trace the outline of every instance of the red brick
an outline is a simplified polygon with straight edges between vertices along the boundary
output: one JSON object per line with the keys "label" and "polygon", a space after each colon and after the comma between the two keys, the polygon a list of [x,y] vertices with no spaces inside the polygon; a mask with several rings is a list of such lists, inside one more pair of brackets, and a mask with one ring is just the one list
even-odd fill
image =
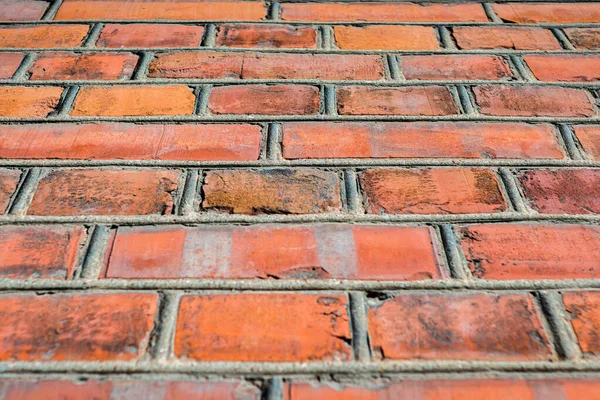
{"label": "red brick", "polygon": [[175,336],[174,352],[177,357],[205,361],[342,361],[351,359],[351,348],[344,342],[351,337],[347,309],[346,295],[326,294],[313,295],[292,293],[273,293],[263,294],[249,293],[247,294],[186,296],[181,301]]}
{"label": "red brick", "polygon": [[537,79],[544,81],[554,81],[583,82],[596,81],[600,79],[600,72],[597,71],[600,69],[600,56],[590,55],[532,55],[523,57],[525,61]]}
{"label": "red brick", "polygon": [[41,53],[36,60],[30,70],[30,80],[121,80],[131,78],[135,67],[137,63],[138,57],[132,54],[122,53],[89,53],[85,54],[63,53]]}
{"label": "red brick", "polygon": [[534,86],[505,86],[495,85],[493,86],[481,86],[473,88],[480,113],[486,115],[509,116],[539,116],[562,117],[588,117],[595,116],[596,112],[592,105],[591,95],[587,91],[570,88]]}
{"label": "red brick", "polygon": [[409,56],[401,57],[402,71],[406,79],[427,80],[503,80],[513,77],[506,60],[499,56],[475,55],[426,55],[424,56]]}
{"label": "red brick", "polygon": [[194,112],[195,100],[195,95],[189,87],[182,85],[167,85],[165,86],[89,86],[81,88],[76,98],[71,115],[76,116],[165,116],[190,115]]}
{"label": "red brick", "polygon": [[266,8],[264,2],[254,1],[202,1],[198,2],[162,1],[146,1],[134,2],[114,0],[110,1],[67,1],[62,4],[55,18],[57,20],[83,20],[94,19],[103,20],[107,19],[112,20],[260,20],[266,16]]}
{"label": "red brick", "polygon": [[61,294],[41,296],[34,294],[0,296],[0,316],[3,322],[0,326],[0,360],[5,361],[116,361],[137,360],[145,353],[157,308],[157,294],[117,293],[110,294]]}
{"label": "red brick", "polygon": [[453,294],[414,294],[402,295],[385,302],[381,306],[369,309],[368,320],[371,342],[375,353],[386,359],[406,360],[411,359],[447,359],[470,360],[511,361],[541,361],[551,359],[552,354],[548,338],[542,327],[539,313],[530,294]]}
{"label": "red brick", "polygon": [[500,188],[497,177],[488,169],[469,168],[440,168],[436,169],[380,169],[368,170],[360,174],[360,181],[366,200],[366,209],[369,214],[450,214],[473,213],[491,213],[505,210],[507,206]]}
{"label": "red brick", "polygon": [[433,242],[435,237],[429,227],[414,227],[342,225],[301,225],[297,226],[268,226],[236,227],[210,226],[198,228],[166,227],[119,227],[110,251],[105,277],[130,279],[149,278],[198,278],[243,279],[269,278],[286,279],[351,279],[370,280],[379,279],[402,280],[437,279],[442,278]]}
{"label": "red brick", "polygon": [[98,47],[115,48],[144,47],[174,47],[178,48],[193,47],[198,47],[201,43],[205,28],[201,26],[171,25],[151,24],[128,24],[124,25],[114,24],[106,24],[103,29],[99,38],[95,45]]}
{"label": "red brick", "polygon": [[594,125],[574,125],[573,128],[576,135],[583,148],[588,155],[594,160],[600,159],[600,126]]}
{"label": "red brick", "polygon": [[337,174],[333,172],[311,169],[263,169],[255,171],[231,170],[210,171],[206,173],[205,181],[202,188],[204,195],[202,207],[206,209],[214,209],[226,212],[247,214],[268,213],[303,214],[331,212],[335,212],[341,210],[339,182]]}
{"label": "red brick", "polygon": [[4,278],[23,279],[34,278],[57,279],[69,279],[72,275],[80,248],[86,236],[86,230],[81,227],[59,226],[9,226],[0,228],[0,276]]}
{"label": "red brick", "polygon": [[312,79],[335,80],[380,80],[385,76],[381,55],[345,55],[323,54],[275,54],[196,52],[194,53],[181,53],[159,54],[154,61],[150,64],[148,76],[152,78],[189,78],[212,79],[228,78],[237,79]]}
{"label": "red brick", "polygon": [[462,27],[452,29],[459,49],[491,49],[502,48],[520,50],[561,50],[560,45],[550,30],[540,28],[494,27]]}
{"label": "red brick", "polygon": [[597,356],[600,351],[600,342],[598,336],[598,331],[600,328],[600,292],[590,291],[585,291],[581,292],[569,292],[562,294],[566,309],[570,317],[570,321],[576,334],[579,346],[584,354],[588,355]]}
{"label": "red brick", "polygon": [[45,117],[57,107],[64,88],[47,86],[46,87],[2,86],[0,89],[0,116],[4,117],[25,118],[41,118]]}
{"label": "red brick", "polygon": [[600,170],[590,169],[564,169],[560,170],[530,170],[522,172],[518,177],[525,196],[533,208],[541,213],[556,214],[595,214],[600,212]]}
{"label": "red brick", "polygon": [[341,49],[360,50],[364,49],[387,50],[435,50],[440,48],[433,27],[411,26],[370,26],[362,27],[340,26],[334,26],[334,33],[337,46]]}
{"label": "red brick", "polygon": [[549,4],[538,3],[534,4],[495,4],[493,7],[501,18],[507,22],[522,23],[537,23],[544,22],[573,23],[600,22],[600,3],[587,4],[583,3]]}
{"label": "red brick", "polygon": [[564,31],[568,38],[574,46],[578,49],[587,49],[594,50],[600,48],[600,28],[565,28]]}
{"label": "red brick", "polygon": [[600,274],[600,231],[597,227],[560,224],[539,225],[507,224],[496,224],[494,225],[477,225],[460,228],[459,232],[463,235],[462,246],[469,266],[474,276],[484,279],[501,280],[532,279],[565,279],[594,278]]}
{"label": "red brick", "polygon": [[0,21],[17,21],[38,20],[41,18],[49,4],[48,2],[44,1],[3,1],[0,10]]}
{"label": "red brick", "polygon": [[34,400],[53,399],[85,400],[89,399],[102,400],[123,398],[140,399],[184,400],[260,400],[260,390],[248,382],[234,381],[215,382],[205,381],[185,381],[145,380],[136,381],[114,380],[87,380],[83,381],[57,380],[44,380],[6,379],[0,382],[0,392],[4,394],[7,399],[29,399]]}
{"label": "red brick", "polygon": [[290,25],[266,25],[236,24],[224,24],[219,27],[216,42],[218,46],[245,48],[304,48],[315,49],[317,37],[316,32],[313,28],[307,27],[298,27]]}
{"label": "red brick", "polygon": [[8,205],[13,194],[16,190],[21,174],[21,172],[13,170],[4,169],[0,169],[0,214],[4,213]]}
{"label": "red brick", "polygon": [[172,194],[178,189],[178,181],[181,175],[180,171],[162,170],[98,170],[74,169],[52,171],[42,178],[36,191],[28,211],[28,215],[137,215],[170,214],[174,207]]}
{"label": "red brick", "polygon": [[55,124],[0,125],[0,158],[15,159],[91,159],[110,160],[114,159],[133,160],[172,160],[195,161],[250,161],[258,159],[260,151],[261,129],[260,125],[240,124],[177,124],[161,125],[157,124],[143,125],[122,123],[74,124],[61,123]]}
{"label": "red brick", "polygon": [[420,115],[433,116],[458,114],[458,109],[451,94],[447,88],[439,86],[413,87],[397,87],[393,88],[381,87],[351,86],[337,88],[338,112],[343,115]]}
{"label": "red brick", "polygon": [[4,53],[0,52],[0,79],[10,79],[19,67],[24,56],[22,53]]}
{"label": "red brick", "polygon": [[0,48],[64,48],[79,47],[89,30],[89,25],[42,25],[38,26],[20,25],[0,26]]}
{"label": "red brick", "polygon": [[383,4],[350,4],[320,3],[292,4],[282,4],[282,19],[293,21],[322,22],[334,22],[338,21],[359,22],[455,22],[487,22],[488,20],[480,5],[476,4],[457,4],[453,5],[439,4],[422,5],[406,3],[396,4],[391,3]]}

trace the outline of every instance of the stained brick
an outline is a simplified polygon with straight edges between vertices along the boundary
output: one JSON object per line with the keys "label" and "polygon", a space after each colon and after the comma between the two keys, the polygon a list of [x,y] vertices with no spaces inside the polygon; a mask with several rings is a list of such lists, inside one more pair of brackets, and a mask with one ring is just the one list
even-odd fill
{"label": "stained brick", "polygon": [[544,81],[557,81],[580,82],[596,81],[600,79],[600,56],[590,55],[532,55],[523,57],[525,61],[537,79]]}
{"label": "stained brick", "polygon": [[437,279],[442,277],[434,247],[434,236],[429,228],[415,227],[342,225],[302,225],[285,227],[278,226],[230,227],[211,226],[200,228],[162,227],[118,228],[107,263],[106,278],[204,278],[239,279],[264,278],[291,279],[357,279],[368,280],[377,279],[400,280]]}
{"label": "stained brick", "polygon": [[338,113],[345,115],[418,115],[434,116],[458,114],[458,109],[451,94],[447,88],[439,86],[388,88],[384,87],[349,86],[337,88]]}
{"label": "stained brick", "polygon": [[47,86],[46,87],[2,86],[0,89],[0,116],[4,117],[27,118],[40,118],[45,117],[57,107],[64,88]]}
{"label": "stained brick", "polygon": [[0,296],[0,316],[3,322],[0,326],[0,361],[84,361],[137,360],[145,353],[157,308],[157,294],[117,293],[109,294],[60,294],[41,296],[34,294]]}
{"label": "stained brick", "polygon": [[21,172],[13,170],[4,169],[0,169],[0,214],[6,210],[11,198],[13,194],[16,190],[21,174]]}
{"label": "stained brick", "polygon": [[286,294],[275,293],[263,294],[245,294],[192,296],[185,296],[181,301],[175,336],[174,352],[177,357],[205,361],[326,361],[330,360],[343,361],[351,358],[351,350],[345,341],[350,339],[350,330],[347,309],[347,300],[344,295],[330,294],[309,295],[292,293]]}
{"label": "stained brick", "polygon": [[544,22],[571,23],[600,22],[600,3],[595,3],[589,4],[581,3],[549,4],[537,3],[535,4],[495,4],[493,7],[500,17],[507,22],[522,23],[537,23]]}
{"label": "stained brick", "polygon": [[573,128],[580,143],[585,151],[592,159],[596,160],[600,159],[600,126],[594,125],[574,125]]}
{"label": "stained brick", "polygon": [[387,50],[435,50],[440,48],[433,27],[411,26],[370,26],[362,27],[340,26],[334,26],[334,33],[337,46],[341,49],[360,50],[364,49]]}
{"label": "stained brick", "polygon": [[0,21],[16,21],[39,20],[42,16],[50,3],[43,1],[3,1],[0,10]]}
{"label": "stained brick", "polygon": [[312,79],[335,80],[381,80],[384,76],[384,70],[381,56],[375,55],[344,55],[322,54],[278,54],[197,52],[193,53],[183,53],[159,54],[150,65],[148,76],[152,78],[190,78],[213,79],[223,78],[242,79]]}
{"label": "stained brick", "polygon": [[508,361],[540,361],[552,358],[552,354],[547,336],[543,329],[538,311],[530,294],[415,294],[401,295],[369,310],[368,319],[371,342],[376,354],[385,359],[407,360],[412,359],[442,359]]}
{"label": "stained brick", "polygon": [[52,171],[42,178],[28,211],[28,215],[138,215],[171,214],[174,204],[172,195],[177,189],[181,172],[172,170],[112,170],[75,169]]}
{"label": "stained brick", "polygon": [[541,28],[493,27],[460,27],[452,29],[459,49],[493,49],[500,48],[520,50],[561,50],[560,45],[550,30]]}
{"label": "stained brick", "polygon": [[30,80],[118,80],[129,79],[132,75],[135,67],[137,63],[138,57],[132,54],[122,53],[89,53],[85,54],[63,53],[42,53],[38,57],[29,71],[30,75]]}
{"label": "stained brick", "polygon": [[67,279],[71,277],[77,261],[77,255],[86,235],[85,229],[81,227],[57,226],[7,226],[0,228],[0,276],[4,278],[22,279],[33,278],[58,279]]}
{"label": "stained brick", "polygon": [[588,355],[597,356],[600,350],[600,344],[597,333],[600,328],[600,293],[592,291],[584,291],[580,292],[569,292],[562,294],[566,309],[570,317],[570,321],[576,334],[579,346],[584,354]]}
{"label": "stained brick", "polygon": [[600,229],[593,226],[558,224],[543,225],[533,224],[497,224],[493,225],[476,225],[464,227],[459,230],[462,235],[462,247],[472,273],[479,278],[497,280],[535,279],[564,279],[595,278],[600,272]]}
{"label": "stained brick", "polygon": [[115,24],[106,24],[104,27],[98,40],[95,46],[110,48],[147,47],[175,47],[179,48],[192,47],[198,47],[201,43],[205,28],[202,26],[170,25],[152,24],[127,24],[123,25]]}
{"label": "stained brick", "polygon": [[202,204],[202,208],[221,210],[226,212],[247,214],[266,213],[307,214],[339,211],[341,207],[339,181],[336,173],[313,169],[291,169],[277,168],[275,169],[263,169],[255,171],[233,170],[218,170],[207,172],[202,190],[204,195]]}
{"label": "stained brick", "polygon": [[475,55],[428,55],[424,56],[401,56],[402,71],[406,79],[427,80],[503,80],[512,77],[512,74],[506,60],[499,56]]}
{"label": "stained brick", "polygon": [[90,29],[88,25],[57,25],[42,25],[38,26],[20,25],[0,26],[0,48],[64,48],[79,47]]}
{"label": "stained brick", "polygon": [[562,117],[590,117],[596,114],[591,102],[591,95],[584,90],[569,88],[533,86],[505,86],[495,85],[493,86],[480,86],[473,89],[481,114],[503,116],[539,116]]}
{"label": "stained brick", "polygon": [[320,98],[319,89],[313,86],[293,85],[237,85],[235,86],[225,86],[213,88],[210,93],[208,108],[213,114],[252,114],[275,115],[300,115],[317,114],[320,109]]}
{"label": "stained brick", "polygon": [[568,38],[574,46],[578,49],[587,49],[594,50],[600,48],[600,28],[565,28],[564,31]]}
{"label": "stained brick", "polygon": [[220,26],[216,40],[217,45],[229,47],[248,48],[303,48],[312,49],[316,48],[317,35],[315,29],[308,27],[298,27],[290,25],[279,25],[225,24]]}
{"label": "stained brick", "polygon": [[54,124],[0,125],[0,158],[15,159],[87,159],[164,160],[203,161],[248,161],[257,160],[260,152],[261,130],[260,125],[240,124],[177,124],[161,125],[157,124],[143,125],[122,123],[74,124],[60,123]]}
{"label": "stained brick", "polygon": [[195,95],[189,87],[181,85],[167,85],[165,86],[90,86],[81,88],[76,98],[71,115],[76,116],[163,116],[190,115],[194,112],[195,100]]}
{"label": "stained brick", "polygon": [[0,79],[7,79],[11,78],[18,68],[22,61],[24,56],[22,53],[4,53],[0,52]]}
{"label": "stained brick", "polygon": [[438,169],[378,169],[368,170],[360,174],[360,183],[366,199],[366,209],[369,214],[449,214],[472,213],[491,213],[506,210],[506,203],[500,189],[497,177],[488,169],[469,168],[440,168]]}

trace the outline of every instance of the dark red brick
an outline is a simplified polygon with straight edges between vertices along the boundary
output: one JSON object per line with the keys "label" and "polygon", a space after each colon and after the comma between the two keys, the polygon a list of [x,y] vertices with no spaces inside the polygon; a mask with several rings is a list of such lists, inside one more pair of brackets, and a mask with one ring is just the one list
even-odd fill
{"label": "dark red brick", "polygon": [[205,28],[200,26],[149,24],[106,24],[104,27],[98,40],[95,46],[110,48],[147,47],[174,47],[178,48],[193,47],[198,47],[201,43]]}

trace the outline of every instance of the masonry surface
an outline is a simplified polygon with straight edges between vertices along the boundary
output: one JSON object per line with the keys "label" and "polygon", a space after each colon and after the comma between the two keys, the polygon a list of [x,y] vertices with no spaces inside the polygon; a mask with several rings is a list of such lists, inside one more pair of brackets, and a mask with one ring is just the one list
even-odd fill
{"label": "masonry surface", "polygon": [[347,2],[168,0],[0,0],[0,247],[0,398],[5,399],[309,399],[600,399],[600,3],[518,3],[353,1]]}

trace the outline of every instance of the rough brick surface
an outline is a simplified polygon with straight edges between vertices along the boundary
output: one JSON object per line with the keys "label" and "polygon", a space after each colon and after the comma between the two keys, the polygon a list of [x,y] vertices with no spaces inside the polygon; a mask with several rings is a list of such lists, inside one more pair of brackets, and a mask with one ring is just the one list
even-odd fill
{"label": "rough brick surface", "polygon": [[17,188],[21,174],[19,171],[3,169],[0,169],[0,210],[5,211],[9,203],[12,196],[15,192]]}
{"label": "rough brick surface", "polygon": [[5,1],[0,8],[0,21],[18,21],[37,20],[41,18],[49,4],[44,1]]}
{"label": "rough brick surface", "polygon": [[364,27],[334,26],[334,33],[337,45],[340,49],[361,50],[365,49],[392,50],[435,50],[439,48],[434,29],[430,27],[410,26],[378,26],[377,25]]}
{"label": "rough brick surface", "polygon": [[47,86],[45,87],[7,86],[2,86],[0,89],[0,116],[4,117],[27,118],[42,118],[47,116],[50,112],[54,111],[59,101],[64,88]]}
{"label": "rough brick surface", "polygon": [[600,48],[600,28],[565,28],[564,31],[571,43],[578,49],[584,49],[595,50]]}
{"label": "rough brick surface", "polygon": [[516,28],[510,27],[506,28],[500,27],[496,28],[480,27],[453,28],[453,33],[459,48],[468,50],[473,49],[504,49],[527,50],[558,50],[562,48],[550,30],[538,28]]}
{"label": "rough brick surface", "polygon": [[19,53],[8,53],[0,52],[0,79],[7,79],[11,78],[18,68],[23,58],[23,54]]}
{"label": "rough brick surface", "polygon": [[425,80],[499,80],[510,78],[512,74],[506,60],[498,56],[476,55],[428,55],[426,56],[405,56],[401,57],[402,67],[402,71],[406,79]]}
{"label": "rough brick surface", "polygon": [[575,56],[568,55],[564,56],[552,56],[536,55],[534,56],[527,56],[523,57],[525,61],[537,79],[544,81],[590,82],[600,80],[600,75],[598,71],[600,67],[600,56],[579,55]]}
{"label": "rough brick surface", "polygon": [[11,25],[6,25],[0,26],[0,48],[64,48],[79,47],[89,30],[89,25],[63,25],[56,24],[36,26],[22,25],[17,26]]}
{"label": "rough brick surface", "polygon": [[122,53],[118,54],[102,53],[79,55],[71,53],[42,53],[36,60],[29,71],[30,75],[30,80],[121,80],[131,78],[133,71],[139,57],[132,54]]}
{"label": "rough brick surface", "polygon": [[600,349],[600,344],[598,340],[597,332],[600,326],[600,317],[599,313],[600,301],[600,297],[598,292],[589,291],[591,292],[568,292],[563,295],[566,310],[570,318],[570,321],[577,337],[579,346],[582,352],[590,355],[597,356]]}
{"label": "rough brick surface", "polygon": [[205,31],[204,27],[200,26],[174,25],[146,24],[106,24],[103,29],[95,46],[110,48],[147,47],[196,47],[200,45]]}
{"label": "rough brick surface", "polygon": [[598,3],[586,4],[575,3],[559,4],[525,4],[500,4],[494,5],[494,9],[498,13],[499,17],[508,22],[521,23],[528,23],[551,22],[564,23],[577,22],[581,23],[592,22],[600,22],[600,6]]}
{"label": "rough brick surface", "polygon": [[574,127],[574,131],[578,139],[586,153],[593,159],[596,160],[600,158],[600,127],[593,125],[579,125]]}
{"label": "rough brick surface", "polygon": [[316,48],[317,34],[313,28],[307,27],[296,27],[288,25],[261,25],[239,24],[225,24],[220,26],[216,41],[217,45],[228,47],[251,48],[303,48],[312,49]]}

